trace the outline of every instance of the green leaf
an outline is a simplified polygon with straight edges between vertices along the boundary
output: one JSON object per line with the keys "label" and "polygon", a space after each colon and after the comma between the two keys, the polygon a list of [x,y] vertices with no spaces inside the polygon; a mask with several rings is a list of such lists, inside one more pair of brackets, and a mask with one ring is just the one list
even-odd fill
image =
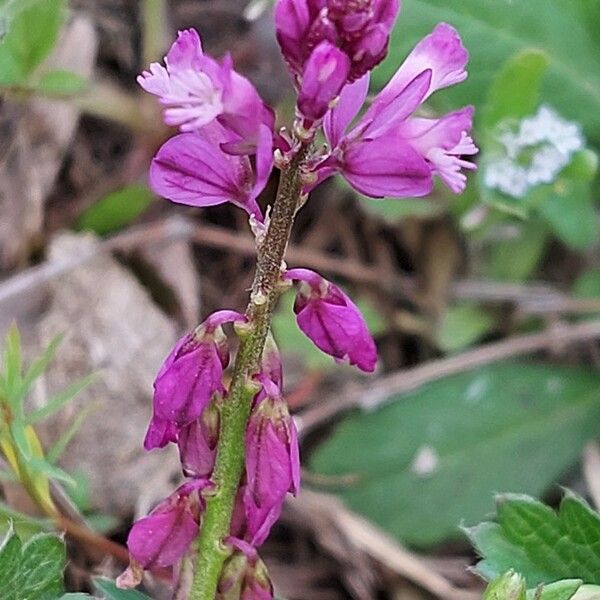
{"label": "green leaf", "polygon": [[30,465],[39,472],[43,473],[49,477],[67,484],[71,486],[75,486],[76,482],[73,477],[58,467],[54,465],[48,460],[36,459],[34,458],[29,461]]}
{"label": "green leaf", "polygon": [[0,549],[0,590],[2,590],[2,600],[52,600],[63,593],[63,572],[66,560],[65,546],[61,539],[55,535],[49,534],[40,534],[33,537],[23,545],[16,534],[10,529]]}
{"label": "green leaf", "polygon": [[517,231],[516,235],[510,239],[502,240],[495,240],[491,245],[490,252],[489,275],[493,279],[509,281],[523,281],[529,278],[535,271],[542,257],[549,239],[548,227],[542,222],[533,219],[525,222],[515,222],[514,226]]}
{"label": "green leaf", "polygon": [[36,90],[49,95],[68,96],[75,95],[84,91],[87,85],[87,80],[83,77],[73,72],[65,70],[58,70],[45,73],[35,85]]}
{"label": "green leaf", "polygon": [[394,223],[407,218],[426,218],[434,216],[443,212],[443,207],[438,203],[426,198],[420,199],[413,199],[409,198],[403,199],[392,198],[376,199],[365,197],[359,195],[360,206],[370,213],[380,217],[386,221]]}
{"label": "green leaf", "polygon": [[572,249],[581,250],[589,247],[598,241],[600,220],[599,216],[595,209],[589,184],[584,181],[579,181],[560,177],[555,183],[550,186],[551,192],[539,206],[538,211],[548,224],[557,237]]}
{"label": "green leaf", "polygon": [[470,52],[469,77],[466,81],[434,95],[431,102],[439,110],[455,109],[465,104],[475,104],[476,108],[482,108],[499,66],[516,53],[528,49],[537,48],[547,56],[549,65],[542,87],[542,97],[552,99],[552,105],[567,118],[583,123],[587,133],[595,139],[600,138],[600,120],[596,117],[600,112],[600,55],[598,48],[596,22],[586,22],[577,6],[583,3],[570,0],[466,0],[449,2],[445,0],[407,0],[403,5],[401,16],[394,30],[388,58],[373,74],[374,87],[380,88],[389,80],[413,45],[442,21],[446,21],[458,29],[465,45]]}
{"label": "green leaf", "polygon": [[522,574],[531,586],[552,582],[559,579],[578,578],[589,584],[600,584],[600,516],[587,505],[583,500],[567,490],[557,512],[532,497],[519,494],[505,494],[497,498],[497,523],[484,523],[466,531],[483,559],[476,567],[486,577],[492,577],[510,567]]}
{"label": "green leaf", "polygon": [[111,193],[100,200],[83,212],[79,218],[77,224],[77,229],[93,231],[101,236],[121,229],[132,222],[145,212],[151,203],[154,197],[152,193],[145,185],[132,185]]}
{"label": "green leaf", "polygon": [[577,592],[581,587],[582,581],[578,579],[568,579],[542,586],[540,590],[529,590],[527,593],[527,600],[572,600]]}
{"label": "green leaf", "polygon": [[576,297],[592,299],[595,298],[600,298],[600,268],[592,268],[582,273],[573,285],[573,292]]}
{"label": "green leaf", "polygon": [[72,400],[93,381],[95,375],[88,375],[73,383],[68,388],[51,399],[43,406],[36,410],[26,415],[26,424],[34,424],[44,419],[58,411],[67,403]]}
{"label": "green leaf", "polygon": [[21,384],[22,359],[21,342],[20,332],[14,322],[10,327],[6,335],[4,345],[3,361],[6,392],[8,397],[7,399],[14,409],[15,394]]}
{"label": "green leaf", "polygon": [[102,593],[106,596],[106,600],[152,600],[148,596],[136,590],[122,590],[116,587],[115,583],[108,579],[98,577],[93,579],[93,582],[98,591]]}
{"label": "green leaf", "polygon": [[30,461],[32,458],[32,450],[30,442],[25,429],[25,425],[19,421],[13,421],[10,426],[10,431],[17,449],[26,462]]}
{"label": "green leaf", "polygon": [[[540,495],[577,459],[586,441],[600,434],[600,375],[589,371],[534,364],[523,362],[494,364],[433,382],[410,394],[389,397],[390,403],[371,413],[355,413],[339,424],[329,438],[316,449],[310,466],[321,475],[342,476],[347,485],[338,491],[348,505],[406,543],[422,547],[455,537],[462,522],[475,523],[490,513],[492,496],[499,488]],[[513,567],[520,572],[519,565],[508,563],[494,574],[499,574]],[[579,576],[573,572],[566,577]]]}
{"label": "green leaf", "polygon": [[54,358],[57,349],[63,339],[63,335],[59,335],[54,337],[41,356],[40,356],[33,361],[27,370],[23,378],[19,392],[21,399],[28,392],[35,380],[43,374],[51,360]]}
{"label": "green leaf", "polygon": [[526,49],[516,54],[507,61],[493,82],[490,88],[487,101],[483,109],[482,124],[485,129],[491,130],[507,119],[520,119],[534,112],[539,102],[539,92],[542,78],[548,66],[548,59],[544,52],[533,49]]}
{"label": "green leaf", "polygon": [[477,304],[469,303],[463,303],[448,307],[437,334],[437,341],[439,348],[447,352],[451,352],[463,349],[478,341],[492,329],[495,323],[494,316]]}
{"label": "green leaf", "polygon": [[28,3],[21,11],[15,11],[12,19],[9,23],[8,31],[0,43],[0,85],[11,85],[23,83],[32,72],[48,55],[53,48],[66,14],[66,0],[38,0]]}

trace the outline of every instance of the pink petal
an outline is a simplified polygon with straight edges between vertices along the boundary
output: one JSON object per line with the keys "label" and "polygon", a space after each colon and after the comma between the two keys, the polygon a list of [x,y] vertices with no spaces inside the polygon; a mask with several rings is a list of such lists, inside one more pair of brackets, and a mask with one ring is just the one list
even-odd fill
{"label": "pink petal", "polygon": [[195,134],[180,134],[167,141],[161,148],[152,162],[150,173],[150,183],[153,190],[159,195],[178,203],[201,207],[216,205],[229,201],[240,201],[239,178],[239,168],[236,168],[236,159],[227,157],[218,146]]}
{"label": "pink petal", "polygon": [[453,27],[445,23],[439,23],[432,32],[418,43],[381,93],[383,98],[395,97],[398,89],[402,89],[410,81],[425,69],[432,69],[431,83],[424,100],[435,91],[463,81],[467,76],[465,69],[468,59],[468,53],[462,44],[460,36]]}
{"label": "pink petal", "polygon": [[324,130],[326,138],[330,146],[334,148],[338,146],[345,131],[356,116],[365,102],[368,93],[370,74],[368,73],[353,83],[346,85],[342,90],[337,105],[325,116],[324,123]]}
{"label": "pink petal", "polygon": [[407,143],[400,137],[391,134],[385,137],[350,144],[344,153],[342,168],[343,175],[353,187],[363,194],[373,197],[411,197],[428,195],[432,189],[432,182],[430,169],[425,160]]}
{"label": "pink petal", "polygon": [[198,526],[189,509],[177,505],[164,512],[152,514],[136,522],[130,531],[127,542],[129,551],[135,560],[139,562],[145,569],[171,566],[181,559],[198,533]]}

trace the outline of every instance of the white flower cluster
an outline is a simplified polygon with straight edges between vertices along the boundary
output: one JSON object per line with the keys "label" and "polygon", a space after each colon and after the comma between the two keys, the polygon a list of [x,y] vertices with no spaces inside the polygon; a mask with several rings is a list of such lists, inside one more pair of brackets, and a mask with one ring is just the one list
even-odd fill
{"label": "white flower cluster", "polygon": [[548,106],[542,106],[534,116],[523,119],[516,130],[506,130],[499,133],[498,140],[503,145],[505,154],[487,164],[484,175],[484,182],[487,187],[494,188],[514,198],[523,198],[531,188],[544,183],[551,183],[565,166],[569,164],[575,152],[584,148],[585,142],[579,125],[565,120]]}

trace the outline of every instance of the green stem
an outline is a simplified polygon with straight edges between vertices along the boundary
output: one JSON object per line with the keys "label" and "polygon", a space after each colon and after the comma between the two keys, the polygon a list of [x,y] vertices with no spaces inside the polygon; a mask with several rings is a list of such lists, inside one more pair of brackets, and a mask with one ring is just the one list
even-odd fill
{"label": "green stem", "polygon": [[241,337],[228,396],[222,407],[220,431],[216,460],[212,480],[215,485],[215,493],[208,498],[201,529],[197,542],[197,561],[189,600],[214,600],[222,567],[229,553],[221,541],[229,534],[235,499],[244,465],[244,441],[246,426],[250,413],[252,399],[256,392],[256,387],[251,378],[258,372],[266,338],[271,325],[273,311],[278,297],[281,267],[301,193],[300,167],[308,151],[305,145],[282,171],[279,187],[266,237],[259,249],[256,273],[246,314],[249,320],[249,331]]}
{"label": "green stem", "polygon": [[144,0],[142,7],[142,44],[143,64],[146,65],[159,60],[165,50],[167,38],[167,19],[166,0]]}

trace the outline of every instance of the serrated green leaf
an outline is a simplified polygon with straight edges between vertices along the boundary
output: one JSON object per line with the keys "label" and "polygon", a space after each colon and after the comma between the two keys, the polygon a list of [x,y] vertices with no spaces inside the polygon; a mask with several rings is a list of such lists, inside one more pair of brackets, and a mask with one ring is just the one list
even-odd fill
{"label": "serrated green leaf", "polygon": [[43,406],[27,415],[25,419],[27,424],[34,424],[44,419],[58,411],[67,403],[72,400],[93,381],[95,375],[89,375],[77,381],[71,385],[65,390],[52,398]]}
{"label": "serrated green leaf", "polygon": [[465,45],[470,52],[469,77],[466,81],[433,95],[431,102],[437,110],[455,109],[465,104],[475,104],[476,108],[481,108],[499,66],[516,53],[533,47],[545,53],[550,63],[542,87],[542,97],[552,99],[552,103],[565,117],[583,123],[587,133],[596,139],[600,138],[600,120],[596,118],[600,111],[600,59],[595,22],[587,22],[577,7],[584,3],[566,0],[463,0],[452,2],[445,0],[408,0],[403,3],[401,16],[394,30],[387,59],[373,74],[374,87],[380,88],[389,80],[413,45],[443,20],[458,29]]}
{"label": "serrated green leaf", "polygon": [[86,89],[88,83],[85,78],[71,71],[63,70],[58,70],[45,73],[35,84],[35,89],[45,94],[61,96],[71,96],[80,93]]}
{"label": "serrated green leaf", "polygon": [[93,231],[99,235],[104,235],[119,230],[132,222],[144,213],[154,199],[154,194],[144,185],[131,185],[111,193],[101,199],[82,213],[77,222],[77,229]]}
{"label": "serrated green leaf", "polygon": [[56,535],[46,534],[40,534],[33,537],[23,545],[11,528],[0,550],[0,589],[2,593],[2,600],[49,600],[59,597],[63,592],[63,572],[66,560],[66,553],[64,543]]}
{"label": "serrated green leaf", "polygon": [[106,596],[106,600],[151,600],[148,596],[136,590],[122,590],[116,587],[115,583],[109,579],[97,577],[93,579],[93,582],[98,591],[102,593]]}
{"label": "serrated green leaf", "polygon": [[[532,494],[542,494],[560,474],[577,460],[585,443],[600,434],[600,375],[590,371],[524,363],[496,364],[439,380],[409,394],[391,397],[389,404],[371,413],[355,413],[339,424],[331,435],[314,453],[311,466],[319,475],[343,477],[347,484],[338,491],[348,505],[406,543],[423,547],[456,536],[460,523],[471,524],[485,517],[492,507],[491,497],[500,488]],[[497,574],[514,567],[519,573],[518,565],[508,563]]]}
{"label": "serrated green leaf", "polygon": [[491,130],[506,119],[520,119],[534,112],[539,102],[539,94],[542,78],[549,64],[548,58],[544,52],[534,49],[525,49],[510,58],[503,66],[490,87],[487,99],[482,112],[482,125],[486,130]]}
{"label": "serrated green leaf", "polygon": [[483,560],[477,567],[486,576],[502,572],[510,566],[523,575],[531,586],[550,583],[560,579],[580,578],[586,584],[598,584],[600,580],[600,517],[582,499],[567,491],[557,512],[532,497],[520,494],[507,494],[498,497],[497,504],[498,523],[493,525],[495,537],[480,534],[487,530],[481,525],[467,532]]}
{"label": "serrated green leaf", "polygon": [[8,85],[21,84],[48,55],[54,46],[65,17],[66,5],[66,0],[38,0],[34,2],[30,2],[21,10],[15,11],[8,23],[8,31],[0,43],[0,85]]}
{"label": "serrated green leaf", "polygon": [[491,313],[480,306],[472,303],[463,303],[449,307],[444,316],[437,335],[437,341],[439,348],[447,352],[452,352],[466,348],[479,340],[493,328],[496,319]]}

